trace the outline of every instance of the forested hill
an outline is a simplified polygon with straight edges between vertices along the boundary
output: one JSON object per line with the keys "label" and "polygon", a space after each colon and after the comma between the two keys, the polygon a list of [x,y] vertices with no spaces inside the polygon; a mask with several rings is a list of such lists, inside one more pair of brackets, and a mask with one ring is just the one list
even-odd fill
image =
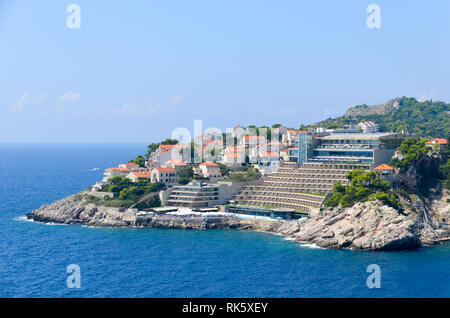
{"label": "forested hill", "polygon": [[435,102],[429,101],[419,102],[414,98],[401,97],[389,100],[388,102],[378,105],[373,106],[363,105],[358,105],[349,109],[344,116],[336,118],[331,118],[311,126],[331,128],[336,128],[348,124],[356,124],[362,121],[375,121],[379,126],[381,131],[389,131],[398,132],[405,131],[415,134],[420,137],[436,137],[447,138],[450,134],[450,105],[440,101]]}

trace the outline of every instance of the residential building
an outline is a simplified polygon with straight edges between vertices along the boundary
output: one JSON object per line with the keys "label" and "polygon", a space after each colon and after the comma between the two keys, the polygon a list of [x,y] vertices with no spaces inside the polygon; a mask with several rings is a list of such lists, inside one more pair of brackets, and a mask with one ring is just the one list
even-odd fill
{"label": "residential building", "polygon": [[261,152],[258,158],[257,167],[257,168],[261,173],[263,175],[271,174],[277,171],[279,167],[280,157],[279,153],[277,152]]}
{"label": "residential building", "polygon": [[266,143],[266,137],[264,136],[243,136],[240,143],[240,146],[252,148],[264,143]]}
{"label": "residential building", "polygon": [[384,164],[382,164],[378,166],[373,169],[381,178],[388,181],[392,183],[394,181],[395,177],[394,171],[394,167],[391,166],[383,163]]}
{"label": "residential building", "polygon": [[178,183],[178,178],[175,169],[170,167],[158,167],[151,170],[151,181],[154,182],[160,182],[166,184],[167,186],[171,186]]}
{"label": "residential building", "polygon": [[103,182],[107,182],[110,178],[118,176],[122,177],[126,177],[129,174],[130,170],[126,169],[128,168],[118,167],[107,168],[104,174]]}
{"label": "residential building", "polygon": [[128,179],[135,183],[143,179],[151,179],[151,172],[149,171],[131,171],[127,176]]}
{"label": "residential building", "polygon": [[378,125],[372,121],[365,121],[367,122],[362,122],[358,124],[357,125],[358,128],[362,130],[363,133],[376,133],[378,130]]}
{"label": "residential building", "polygon": [[186,145],[178,144],[176,145],[160,145],[156,152],[155,158],[156,162],[156,166],[160,166],[164,165],[167,161],[172,160],[183,160],[183,151],[188,148],[187,147]]}
{"label": "residential building", "polygon": [[292,130],[292,129],[287,131],[287,134],[282,136],[282,142],[287,146],[297,146],[298,144],[298,134],[301,133],[307,133],[307,131],[305,130]]}
{"label": "residential building", "polygon": [[212,181],[217,179],[221,177],[221,173],[218,164],[209,161],[200,164],[198,170],[199,175],[204,178],[208,178]]}
{"label": "residential building", "polygon": [[134,171],[143,170],[143,168],[142,168],[137,164],[133,162],[131,162],[124,164],[120,164],[119,167],[121,168],[125,168],[129,170],[130,171]]}
{"label": "residential building", "polygon": [[440,138],[436,138],[431,140],[427,142],[426,141],[426,145],[439,145],[441,147],[447,147],[448,145],[448,140],[446,139]]}
{"label": "residential building", "polygon": [[187,165],[184,161],[178,160],[169,160],[163,165],[167,167],[173,168],[178,172],[179,170],[184,168],[188,166]]}

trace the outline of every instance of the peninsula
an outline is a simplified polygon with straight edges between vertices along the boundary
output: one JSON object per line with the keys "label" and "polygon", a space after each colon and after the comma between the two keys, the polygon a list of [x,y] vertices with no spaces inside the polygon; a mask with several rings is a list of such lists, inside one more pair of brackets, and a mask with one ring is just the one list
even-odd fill
{"label": "peninsula", "polygon": [[28,218],[38,222],[106,227],[138,227],[196,229],[239,229],[265,231],[281,234],[300,242],[310,243],[325,248],[344,248],[358,250],[404,250],[441,242],[450,239],[450,166],[448,145],[450,133],[450,115],[449,104],[429,101],[419,102],[412,98],[402,97],[374,106],[360,105],[349,109],[344,116],[296,129],[275,124],[271,127],[237,126],[229,133],[212,133],[195,136],[187,144],[171,139],[149,145],[147,153],[118,166],[106,169],[104,179],[86,190],[26,214]]}

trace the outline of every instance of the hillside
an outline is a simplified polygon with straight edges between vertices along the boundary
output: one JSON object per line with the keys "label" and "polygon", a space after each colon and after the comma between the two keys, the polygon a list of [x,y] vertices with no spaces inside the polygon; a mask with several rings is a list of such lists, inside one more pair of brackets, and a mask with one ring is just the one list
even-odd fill
{"label": "hillside", "polygon": [[331,118],[310,126],[317,127],[336,128],[348,124],[356,124],[362,121],[375,121],[379,126],[381,131],[389,131],[398,132],[405,131],[415,134],[420,137],[436,137],[447,138],[450,134],[450,105],[439,101],[435,102],[429,101],[419,102],[414,98],[401,97],[392,99],[379,105],[369,106],[365,104],[352,107],[343,116],[335,118]]}

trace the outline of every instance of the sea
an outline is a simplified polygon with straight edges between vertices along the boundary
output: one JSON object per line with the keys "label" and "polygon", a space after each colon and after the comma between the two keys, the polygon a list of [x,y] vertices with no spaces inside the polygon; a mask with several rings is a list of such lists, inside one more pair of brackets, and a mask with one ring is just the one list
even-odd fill
{"label": "sea", "polygon": [[140,297],[227,297],[364,297],[450,297],[450,244],[426,246],[414,251],[390,252],[364,252],[348,250],[327,250],[289,240],[282,236],[268,233],[242,230],[194,230],[127,228],[114,229],[67,225],[40,224],[26,220],[25,213],[82,190],[102,179],[104,169],[125,162],[145,152],[146,144],[23,144],[0,144],[0,297],[54,297],[58,298],[79,297],[133,298]]}

